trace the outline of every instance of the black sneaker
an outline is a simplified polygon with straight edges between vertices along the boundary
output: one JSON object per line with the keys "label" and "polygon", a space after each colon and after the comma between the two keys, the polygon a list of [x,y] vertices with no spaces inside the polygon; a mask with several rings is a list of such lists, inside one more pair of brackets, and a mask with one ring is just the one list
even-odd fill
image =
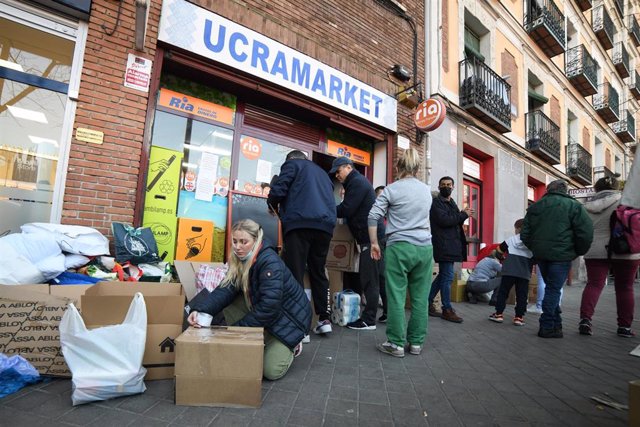
{"label": "black sneaker", "polygon": [[468,302],[471,304],[476,304],[478,303],[478,299],[475,294],[474,294],[470,292],[468,294],[467,292]]}
{"label": "black sneaker", "polygon": [[386,323],[387,321],[387,316],[386,314],[382,314],[378,319],[378,322],[382,323]]}
{"label": "black sneaker", "polygon": [[590,320],[585,318],[580,321],[579,326],[579,333],[582,335],[586,335],[590,336],[593,334],[592,331],[592,324]]}
{"label": "black sneaker", "polygon": [[538,332],[538,337],[545,338],[563,338],[563,333],[561,328],[557,329],[546,329],[540,328]]}
{"label": "black sneaker", "polygon": [[347,328],[357,330],[376,330],[376,325],[370,325],[365,322],[361,319],[359,319],[355,321],[347,324]]}
{"label": "black sneaker", "polygon": [[635,337],[635,333],[631,330],[631,328],[622,327],[618,327],[617,331],[617,335],[621,337],[627,338],[631,338]]}

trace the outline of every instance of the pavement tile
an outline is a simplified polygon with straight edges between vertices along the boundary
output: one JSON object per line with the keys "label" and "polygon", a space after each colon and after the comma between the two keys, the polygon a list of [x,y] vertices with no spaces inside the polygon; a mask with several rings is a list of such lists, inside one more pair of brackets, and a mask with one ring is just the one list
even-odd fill
{"label": "pavement tile", "polygon": [[160,400],[158,397],[144,394],[140,394],[123,399],[122,403],[118,407],[120,409],[130,411],[135,413],[142,414],[148,410],[156,404]]}
{"label": "pavement tile", "polygon": [[22,393],[22,394],[16,398],[5,403],[5,405],[16,409],[28,411],[43,404],[47,401],[52,399],[56,397],[51,394],[37,390],[33,391]]}
{"label": "pavement tile", "polygon": [[329,398],[335,399],[348,400],[358,400],[358,388],[339,386],[333,385],[329,392]]}
{"label": "pavement tile", "polygon": [[391,420],[391,412],[389,406],[381,405],[359,402],[358,416],[361,421],[365,419],[370,420]]}
{"label": "pavement tile", "polygon": [[327,398],[327,393],[313,393],[308,395],[299,394],[294,406],[297,408],[303,408],[308,410],[319,411],[323,412],[325,410]]}
{"label": "pavement tile", "polygon": [[365,389],[361,388],[359,392],[359,396],[358,400],[361,402],[377,404],[384,405],[388,405],[389,400],[388,399],[387,392],[383,390],[375,390]]}
{"label": "pavement tile", "polygon": [[212,422],[211,426],[228,427],[244,427],[249,425],[253,420],[249,417],[243,417],[238,415],[230,414],[224,414],[220,413]]}
{"label": "pavement tile", "polygon": [[173,402],[164,400],[166,401],[160,401],[144,413],[145,417],[157,419],[162,421],[171,422],[175,420],[179,416],[186,410],[186,407],[180,406],[175,405]]}
{"label": "pavement tile", "polygon": [[358,411],[358,402],[346,400],[328,399],[326,409],[326,413],[330,414],[334,414],[350,418],[356,418]]}
{"label": "pavement tile", "polygon": [[274,389],[269,392],[266,396],[263,404],[267,403],[278,404],[292,407],[298,397],[298,393]]}
{"label": "pavement tile", "polygon": [[317,411],[309,410],[301,408],[294,408],[289,416],[287,421],[287,425],[295,425],[307,427],[318,427],[322,426],[323,422],[323,411]]}
{"label": "pavement tile", "polygon": [[396,426],[423,426],[427,425],[427,420],[426,411],[421,409],[411,408],[395,407],[392,402],[391,410],[392,408],[392,420]]}
{"label": "pavement tile", "polygon": [[415,393],[413,391],[409,392],[398,393],[392,392],[387,392],[391,408],[416,408],[420,406],[420,403]]}
{"label": "pavement tile", "polygon": [[199,426],[203,427],[208,426],[221,411],[221,408],[199,407],[184,407],[187,409],[176,418],[172,424],[182,426]]}
{"label": "pavement tile", "polygon": [[354,425],[354,421],[352,418],[329,413],[327,413],[324,418],[323,426],[327,427],[331,427],[344,426]]}
{"label": "pavement tile", "polygon": [[58,421],[81,426],[87,425],[106,413],[107,409],[96,405],[97,404],[86,404],[77,406],[58,419]]}
{"label": "pavement tile", "polygon": [[[103,427],[125,427],[137,423],[141,416],[116,409],[111,409],[113,410],[106,411],[99,417],[94,420],[87,425]],[[204,427],[211,421],[209,419],[206,424],[200,424]],[[198,425],[194,423],[188,425]]]}

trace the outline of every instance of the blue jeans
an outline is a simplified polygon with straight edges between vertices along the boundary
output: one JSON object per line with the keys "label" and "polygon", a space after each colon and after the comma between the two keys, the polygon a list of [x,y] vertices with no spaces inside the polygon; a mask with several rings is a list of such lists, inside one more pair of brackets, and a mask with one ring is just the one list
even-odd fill
{"label": "blue jeans", "polygon": [[[537,293],[536,308],[542,311],[542,302],[544,298],[545,292],[545,283],[543,278],[541,272],[540,268],[536,268],[537,279],[538,281],[537,289]],[[559,305],[561,306],[562,302],[563,288],[561,288],[560,293]]]}
{"label": "blue jeans", "polygon": [[545,283],[545,292],[542,304],[542,308],[543,312],[539,320],[541,329],[555,329],[562,328],[562,321],[559,310],[559,305],[562,287],[566,280],[571,266],[571,261],[565,261],[558,262],[550,261],[539,261],[538,265]]}
{"label": "blue jeans", "polygon": [[429,304],[432,304],[436,295],[440,292],[441,295],[442,309],[451,309],[450,294],[450,289],[454,274],[453,273],[454,262],[439,262],[439,273],[436,278],[432,283],[431,290],[429,296]]}

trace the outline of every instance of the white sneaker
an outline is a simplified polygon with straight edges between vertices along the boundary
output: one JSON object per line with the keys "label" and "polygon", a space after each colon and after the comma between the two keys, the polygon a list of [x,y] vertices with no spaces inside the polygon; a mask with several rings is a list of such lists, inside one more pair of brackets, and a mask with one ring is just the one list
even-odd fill
{"label": "white sneaker", "polygon": [[540,314],[542,313],[542,309],[537,307],[535,304],[530,304],[527,308],[526,312]]}
{"label": "white sneaker", "polygon": [[314,333],[317,334],[325,334],[330,333],[332,332],[332,328],[331,323],[328,319],[323,321],[318,321],[316,328],[314,328]]}
{"label": "white sneaker", "polygon": [[305,343],[310,343],[310,337],[309,335],[305,335],[302,340],[302,343],[307,344]]}

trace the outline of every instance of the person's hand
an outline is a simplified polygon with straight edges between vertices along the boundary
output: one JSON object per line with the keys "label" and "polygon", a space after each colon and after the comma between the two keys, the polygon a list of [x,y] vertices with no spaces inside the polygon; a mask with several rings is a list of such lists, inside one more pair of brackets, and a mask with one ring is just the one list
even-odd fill
{"label": "person's hand", "polygon": [[466,207],[464,210],[465,213],[470,217],[475,217],[475,210],[469,207]]}
{"label": "person's hand", "polygon": [[196,328],[200,328],[200,326],[197,322],[198,311],[192,311],[191,312],[189,315],[187,320],[189,324],[190,325]]}
{"label": "person's hand", "polygon": [[371,251],[370,249],[371,258],[375,260],[380,260],[381,258],[381,251],[378,243],[376,243],[371,245]]}

